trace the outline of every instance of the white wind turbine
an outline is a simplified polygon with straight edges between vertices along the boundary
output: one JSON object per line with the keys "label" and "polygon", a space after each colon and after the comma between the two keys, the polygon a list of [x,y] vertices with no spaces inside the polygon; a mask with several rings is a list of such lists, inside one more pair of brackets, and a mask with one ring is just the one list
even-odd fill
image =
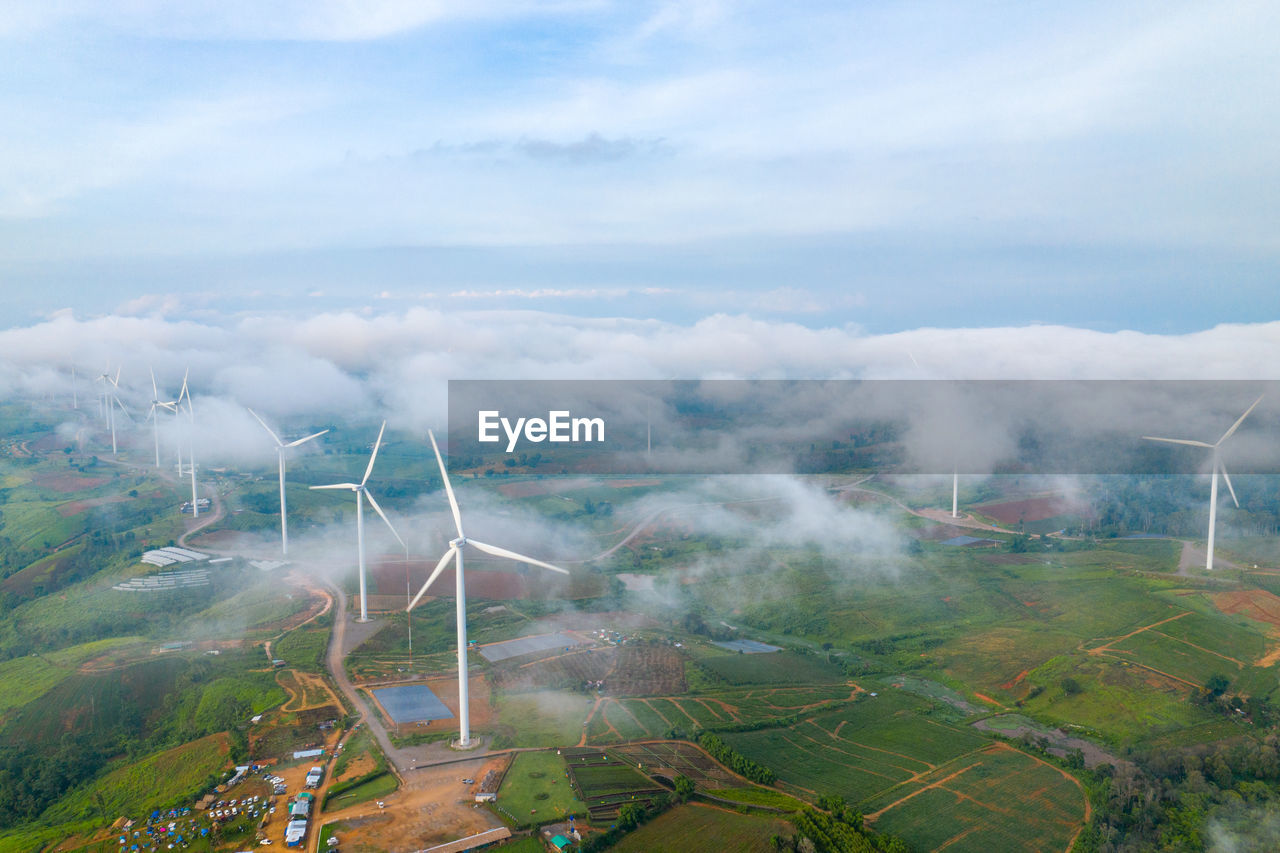
{"label": "white wind turbine", "polygon": [[107,419],[111,430],[113,455],[117,455],[118,451],[115,417],[115,411],[117,407],[129,418],[128,410],[118,396],[120,370],[119,367],[114,378],[105,374],[99,378],[104,379],[104,394],[107,410]]}
{"label": "white wind turbine", "polygon": [[[190,465],[189,470],[192,488],[192,506],[193,518],[198,518],[199,513],[197,477],[197,467],[194,457],[194,413],[192,401],[187,382],[187,374],[184,374],[184,378],[180,393],[174,409],[176,415],[181,402],[185,399],[187,408],[189,423],[188,435],[190,439],[189,458]],[[179,477],[183,474],[179,444]]]}
{"label": "white wind turbine", "polygon": [[98,395],[98,403],[99,415],[105,425],[108,421],[107,403],[109,392],[109,387],[112,380],[109,370],[109,364],[104,370],[94,381],[100,384]]}
{"label": "white wind turbine", "polygon": [[1149,436],[1142,436],[1148,440],[1206,448],[1212,451],[1212,467],[1209,524],[1208,528],[1206,570],[1213,570],[1214,547],[1216,520],[1216,509],[1218,501],[1218,476],[1221,471],[1236,508],[1239,504],[1228,474],[1219,456],[1219,448],[1238,428],[1264,397],[1260,396],[1253,403],[1221,437],[1218,441],[1212,444],[1195,440],[1177,439]]}
{"label": "white wind turbine", "polygon": [[327,433],[328,429],[322,431],[288,443],[283,442],[280,438],[251,408],[248,410],[276,442],[278,457],[280,510],[282,542],[282,553],[287,556],[288,550],[287,521],[285,479],[285,451],[303,444]]}
{"label": "white wind turbine", "polygon": [[153,430],[155,449],[155,467],[160,468],[159,433],[158,420],[159,416],[157,410],[161,409],[177,414],[177,401],[162,401],[159,394],[153,368],[150,373],[153,387],[153,397],[147,418],[153,422]]}
{"label": "white wind turbine", "polygon": [[449,543],[449,547],[417,594],[407,607],[406,612],[411,611],[433,582],[437,579],[451,559],[455,560],[458,679],[460,735],[458,745],[461,749],[471,745],[469,721],[467,645],[466,624],[466,600],[463,567],[463,547],[468,544],[487,554],[511,559],[567,575],[568,570],[495,546],[486,544],[466,537],[463,530],[460,512],[448,475],[433,434],[430,430],[429,437],[436,456],[458,535]]}
{"label": "white wind turbine", "polygon": [[355,492],[357,501],[357,541],[359,576],[360,612],[359,622],[369,622],[367,611],[367,592],[366,569],[364,542],[363,502],[366,497],[370,504],[386,524],[402,547],[407,547],[367,487],[367,482],[373,469],[385,429],[385,420],[374,445],[369,462],[363,477],[359,484],[351,483],[344,483],[316,486],[310,486],[312,490],[348,489]]}

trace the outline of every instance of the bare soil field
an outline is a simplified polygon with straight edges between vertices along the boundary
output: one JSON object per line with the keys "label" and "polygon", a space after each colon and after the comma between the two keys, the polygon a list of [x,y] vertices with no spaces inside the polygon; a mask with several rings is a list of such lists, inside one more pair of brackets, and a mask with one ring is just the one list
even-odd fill
{"label": "bare soil field", "polygon": [[61,493],[72,493],[97,487],[109,482],[109,478],[90,477],[74,473],[60,473],[56,474],[42,474],[34,479],[34,483],[40,487]]}
{"label": "bare soil field", "polygon": [[683,654],[671,646],[659,645],[636,645],[628,644],[618,648],[617,659],[613,670],[607,677],[605,688],[608,693],[615,695],[653,695],[666,696],[683,694],[687,689]]}
{"label": "bare soil field", "polygon": [[[561,595],[572,586],[572,581],[542,570],[535,570],[526,574],[518,571],[493,571],[479,568],[480,562],[468,559],[466,571],[467,591],[468,598],[507,600]],[[406,562],[402,559],[375,560],[370,570],[370,601],[372,605],[374,595],[395,596],[399,602],[398,606],[403,610],[406,585]],[[416,592],[435,567],[437,557],[429,560],[411,559],[408,563],[409,586]],[[454,571],[451,565],[443,571],[430,590],[431,595],[438,597],[452,597],[456,589]]]}
{"label": "bare soil field", "polygon": [[121,494],[102,497],[82,500],[70,501],[58,506],[58,512],[63,517],[71,517],[94,507],[114,503],[124,502],[131,499]]}
{"label": "bare soil field", "polygon": [[481,780],[489,770],[504,768],[508,757],[501,757],[427,767],[407,772],[400,789],[384,799],[385,809],[379,809],[376,802],[366,802],[326,816],[325,823],[341,819],[349,828],[338,833],[341,846],[347,849],[401,851],[418,850],[502,826],[501,821],[488,810],[474,803],[472,790],[476,787],[460,782],[464,778]]}
{"label": "bare soil field", "polygon": [[289,699],[280,710],[289,711],[300,711],[325,706],[334,706],[341,707],[341,702],[325,680],[321,676],[296,670],[284,670],[277,673],[276,680],[289,695]]}
{"label": "bare soil field", "polygon": [[1254,589],[1218,593],[1212,596],[1213,603],[1221,612],[1232,615],[1243,615],[1253,620],[1271,625],[1280,635],[1280,597],[1267,591]]}
{"label": "bare soil field", "polygon": [[598,481],[584,478],[560,479],[551,478],[547,479],[507,483],[499,486],[498,490],[504,497],[519,498],[555,494],[583,489],[597,484]]}
{"label": "bare soil field", "polygon": [[974,507],[983,514],[995,519],[1003,525],[1013,525],[1021,522],[1031,522],[1068,514],[1075,514],[1087,511],[1088,506],[1063,495],[1047,495]]}

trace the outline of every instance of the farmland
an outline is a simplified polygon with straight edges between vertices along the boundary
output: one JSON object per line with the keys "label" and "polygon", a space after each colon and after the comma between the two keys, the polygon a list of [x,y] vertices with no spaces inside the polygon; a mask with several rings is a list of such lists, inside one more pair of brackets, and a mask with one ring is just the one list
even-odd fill
{"label": "farmland", "polygon": [[805,798],[820,790],[835,793],[856,804],[900,783],[929,772],[948,761],[982,746],[987,741],[976,733],[934,718],[933,704],[905,694],[888,692],[874,699],[866,698],[840,709],[820,714],[789,727],[722,735],[729,745],[746,757],[776,771],[781,788]]}
{"label": "farmland", "polygon": [[225,732],[205,737],[179,747],[155,753],[113,771],[61,801],[49,817],[59,819],[140,814],[158,806],[180,802],[209,786],[210,781],[229,765],[230,741]]}
{"label": "farmland", "polygon": [[578,797],[569,779],[564,759],[551,750],[516,754],[502,781],[498,794],[501,807],[519,826],[540,823],[552,817],[584,816],[587,808]]}
{"label": "farmland", "polygon": [[1074,779],[1055,767],[1004,745],[993,745],[962,757],[864,803],[868,823],[878,831],[899,835],[920,849],[945,849],[978,853],[994,850],[1065,850],[1082,826],[1086,809],[1085,793]]}
{"label": "farmland", "polygon": [[770,840],[773,835],[791,836],[795,828],[780,818],[736,813],[697,804],[688,804],[673,809],[646,824],[628,835],[611,849],[620,853],[718,853],[730,850],[745,853],[771,853],[776,849]]}
{"label": "farmland", "polygon": [[624,804],[644,804],[663,794],[663,790],[625,762],[603,751],[587,749],[565,749],[563,755],[573,784],[593,820],[606,820],[614,816]]}

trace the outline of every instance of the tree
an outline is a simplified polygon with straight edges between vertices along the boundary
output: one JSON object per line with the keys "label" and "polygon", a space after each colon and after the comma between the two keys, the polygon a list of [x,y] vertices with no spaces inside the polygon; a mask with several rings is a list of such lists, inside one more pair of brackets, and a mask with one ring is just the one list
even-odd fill
{"label": "tree", "polygon": [[1219,697],[1225,693],[1229,686],[1230,682],[1227,676],[1221,673],[1217,673],[1210,676],[1206,684],[1205,689],[1215,698]]}
{"label": "tree", "polygon": [[1083,691],[1082,686],[1073,677],[1066,677],[1061,680],[1060,685],[1065,693],[1070,696],[1077,695]]}
{"label": "tree", "polygon": [[674,781],[674,789],[676,798],[682,803],[686,802],[693,796],[695,789],[694,783],[685,774],[679,774]]}

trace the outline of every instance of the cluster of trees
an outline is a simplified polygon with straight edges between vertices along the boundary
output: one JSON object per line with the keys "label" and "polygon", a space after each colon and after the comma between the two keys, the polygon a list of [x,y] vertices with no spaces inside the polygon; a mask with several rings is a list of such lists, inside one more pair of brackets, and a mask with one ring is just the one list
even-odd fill
{"label": "cluster of trees", "polygon": [[1280,738],[1273,734],[1262,739],[1242,738],[1213,745],[1156,750],[1138,758],[1137,762],[1098,768],[1095,820],[1082,835],[1079,849],[1091,853],[1133,853],[1150,850],[1199,851],[1209,848],[1216,830],[1220,837],[1227,827],[1236,826],[1236,849],[1275,849],[1250,836],[1267,830],[1267,822],[1260,819],[1280,812]]}
{"label": "cluster of trees", "polygon": [[773,770],[747,758],[734,750],[717,735],[710,732],[704,732],[697,741],[712,757],[740,775],[761,784],[770,785],[777,779]]}
{"label": "cluster of trees", "polygon": [[583,853],[594,853],[607,850],[620,841],[625,834],[662,813],[673,805],[675,798],[671,795],[664,794],[646,803],[627,803],[621,807],[617,821],[610,829],[604,832],[589,834],[578,849]]}
{"label": "cluster of trees", "polygon": [[70,678],[13,715],[0,732],[0,830],[35,819],[70,791],[100,775],[118,757],[129,761],[220,731],[232,732],[232,760],[244,760],[248,745],[241,727],[252,712],[253,702],[275,688],[273,673],[246,672],[250,658],[230,653],[217,659],[165,657],[122,670]]}
{"label": "cluster of trees", "polygon": [[831,814],[808,807],[794,814],[792,820],[798,833],[789,839],[774,835],[771,840],[776,850],[798,853],[907,853],[908,849],[902,840],[892,836],[870,832],[863,827],[862,815],[847,806],[840,797],[828,798],[819,799],[819,807],[831,810]]}

